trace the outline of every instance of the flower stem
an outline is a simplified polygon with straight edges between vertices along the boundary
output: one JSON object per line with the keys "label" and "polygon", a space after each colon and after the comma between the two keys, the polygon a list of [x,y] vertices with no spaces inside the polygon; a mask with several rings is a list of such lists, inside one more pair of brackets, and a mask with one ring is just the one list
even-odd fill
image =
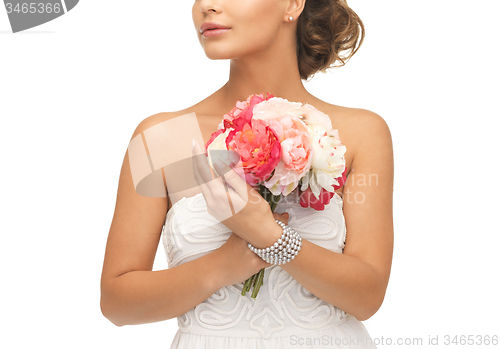
{"label": "flower stem", "polygon": [[245,281],[242,291],[241,295],[245,295],[250,289],[251,285],[252,277],[251,277]]}
{"label": "flower stem", "polygon": [[261,287],[263,283],[264,273],[265,268],[262,268],[259,272],[258,274],[256,283],[253,289],[253,291],[251,297],[255,299],[256,298],[260,288]]}
{"label": "flower stem", "polygon": [[256,287],[255,286],[256,282],[258,278],[257,279],[258,273],[257,273],[253,275],[252,280],[252,286]]}
{"label": "flower stem", "polygon": [[[256,298],[260,288],[263,284],[264,272],[265,268],[262,268],[260,271],[249,278],[245,282],[241,294],[241,295],[245,295],[247,291],[248,293],[253,285],[253,291],[251,297],[255,299]],[[272,212],[274,212],[276,207],[279,202],[281,198],[282,194],[278,195],[274,195],[268,188],[261,184],[259,187],[259,193],[269,204]]]}

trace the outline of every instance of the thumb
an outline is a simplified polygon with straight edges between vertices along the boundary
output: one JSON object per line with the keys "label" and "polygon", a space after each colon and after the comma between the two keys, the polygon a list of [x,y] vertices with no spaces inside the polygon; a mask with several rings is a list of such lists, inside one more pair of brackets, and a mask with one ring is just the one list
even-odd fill
{"label": "thumb", "polygon": [[275,219],[282,220],[282,219],[287,220],[289,220],[290,216],[288,212],[280,213],[282,214],[275,212],[273,212],[273,217],[274,215]]}

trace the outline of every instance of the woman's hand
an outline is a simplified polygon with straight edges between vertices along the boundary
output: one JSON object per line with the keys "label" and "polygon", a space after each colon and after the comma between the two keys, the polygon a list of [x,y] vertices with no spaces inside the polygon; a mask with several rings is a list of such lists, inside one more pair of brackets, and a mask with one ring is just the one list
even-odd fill
{"label": "woman's hand", "polygon": [[263,268],[271,266],[272,265],[266,262],[248,248],[248,242],[247,242],[234,233],[231,234],[224,244],[214,252],[220,255],[220,260],[223,266],[220,271],[221,275],[221,283],[225,286],[245,282],[250,277],[259,272]]}
{"label": "woman's hand", "polygon": [[[244,240],[235,233],[231,233],[231,234],[224,244],[215,253],[220,254],[220,259],[224,267],[221,270],[221,284],[225,286],[244,282],[249,278],[260,271],[260,269],[270,267],[272,264],[266,262],[255,253],[248,248],[248,242]],[[288,223],[289,216],[286,212],[283,214],[273,213],[274,218],[279,220],[286,224]]]}
{"label": "woman's hand", "polygon": [[282,213],[284,214],[278,214],[280,213],[273,212],[273,214],[274,218],[282,222],[287,225],[288,225],[288,221],[290,217],[288,213],[289,212]]}
{"label": "woman's hand", "polygon": [[[255,253],[248,248],[248,242],[244,240],[235,233],[231,233],[230,237],[226,241],[217,251],[222,256],[224,268],[222,268],[223,276],[222,282],[225,286],[244,282],[250,277],[259,272],[261,268],[266,268],[272,265],[266,262]],[[286,212],[283,214],[273,213],[274,218],[279,220],[288,225],[289,214]]]}
{"label": "woman's hand", "polygon": [[[279,238],[283,229],[275,222],[275,218],[268,202],[251,186],[243,179],[245,175],[242,168],[237,166],[232,168],[224,163],[216,170],[221,177],[216,177],[207,161],[205,153],[196,141],[193,151],[193,170],[194,176],[201,189],[207,205],[207,211],[245,241],[249,242],[256,247],[266,247]],[[232,150],[229,155],[238,155]],[[234,159],[235,164],[239,164],[239,159]]]}

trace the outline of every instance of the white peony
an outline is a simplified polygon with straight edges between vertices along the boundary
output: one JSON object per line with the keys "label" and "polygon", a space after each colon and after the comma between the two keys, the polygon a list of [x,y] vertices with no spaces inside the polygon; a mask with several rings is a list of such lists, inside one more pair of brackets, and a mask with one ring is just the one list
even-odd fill
{"label": "white peony", "polygon": [[267,100],[263,101],[255,105],[253,109],[253,119],[264,119],[262,120],[272,119],[285,116],[286,115],[296,115],[295,111],[301,108],[302,103],[295,102],[291,102],[285,99],[278,97],[274,97]]}

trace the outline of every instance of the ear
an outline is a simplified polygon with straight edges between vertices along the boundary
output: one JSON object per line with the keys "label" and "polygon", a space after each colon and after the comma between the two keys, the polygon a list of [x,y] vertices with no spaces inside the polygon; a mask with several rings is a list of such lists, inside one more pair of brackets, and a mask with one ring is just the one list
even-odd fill
{"label": "ear", "polygon": [[285,18],[288,22],[288,19],[291,15],[294,19],[295,22],[296,20],[302,12],[304,8],[306,0],[288,0],[288,3],[285,15]]}

